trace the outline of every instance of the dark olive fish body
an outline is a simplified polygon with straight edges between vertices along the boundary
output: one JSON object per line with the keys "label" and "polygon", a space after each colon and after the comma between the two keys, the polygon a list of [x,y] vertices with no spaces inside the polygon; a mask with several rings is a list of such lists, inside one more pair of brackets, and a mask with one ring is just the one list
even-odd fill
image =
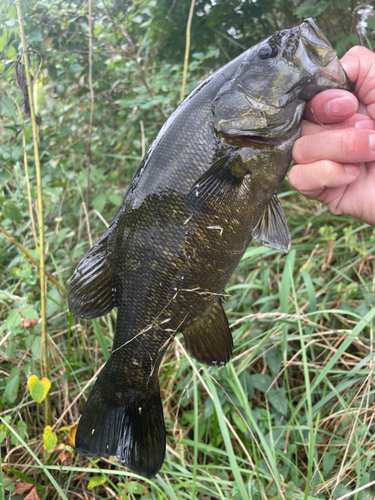
{"label": "dark olive fish body", "polygon": [[182,331],[188,352],[201,363],[223,365],[229,360],[232,349],[232,338],[222,304],[224,287],[252,239],[272,248],[289,251],[290,239],[285,217],[276,196],[277,189],[287,173],[293,144],[300,134],[300,125],[306,101],[325,88],[351,88],[333,50],[312,20],[307,20],[299,27],[277,33],[250,49],[207,79],[182,103],[165,124],[141,164],[110,227],[77,266],[69,288],[69,308],[76,317],[93,318],[107,313],[114,307],[119,308],[112,352],[90,395],[79,424],[76,437],[76,450],[87,456],[115,456],[133,471],[149,477],[158,473],[164,458],[166,437],[158,379],[158,370],[165,349],[177,331]]}

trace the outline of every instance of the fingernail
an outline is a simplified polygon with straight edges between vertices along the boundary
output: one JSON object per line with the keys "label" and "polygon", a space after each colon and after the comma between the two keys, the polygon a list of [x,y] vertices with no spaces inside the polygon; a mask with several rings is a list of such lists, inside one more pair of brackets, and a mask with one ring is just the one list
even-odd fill
{"label": "fingernail", "polygon": [[369,145],[370,149],[375,150],[375,135],[374,133],[370,135],[369,140]]}
{"label": "fingernail", "polygon": [[359,172],[359,168],[357,165],[353,165],[349,164],[348,165],[344,165],[345,170],[348,177],[357,177]]}
{"label": "fingernail", "polygon": [[332,100],[327,103],[326,108],[327,113],[333,116],[337,117],[346,116],[355,113],[357,109],[357,105],[353,99],[347,96],[336,98]]}
{"label": "fingernail", "polygon": [[369,119],[365,120],[362,120],[355,123],[355,128],[372,130],[375,128],[373,120]]}

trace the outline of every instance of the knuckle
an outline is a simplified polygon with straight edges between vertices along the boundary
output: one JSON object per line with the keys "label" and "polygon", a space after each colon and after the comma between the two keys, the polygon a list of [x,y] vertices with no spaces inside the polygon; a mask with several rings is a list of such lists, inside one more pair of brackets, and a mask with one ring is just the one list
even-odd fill
{"label": "knuckle", "polygon": [[343,210],[341,209],[340,204],[339,202],[335,203],[332,203],[328,205],[328,207],[330,211],[333,215],[341,215],[343,214]]}
{"label": "knuckle", "polygon": [[328,207],[330,211],[333,215],[342,215],[344,212],[342,202],[343,197],[343,193],[339,193],[335,198],[330,200],[327,204]]}
{"label": "knuckle", "polygon": [[335,171],[335,167],[333,163],[331,161],[327,160],[323,160],[320,162],[320,176],[322,180],[322,185],[326,185],[326,181],[330,179],[334,176]]}
{"label": "knuckle", "polygon": [[359,58],[362,57],[374,57],[374,56],[373,52],[366,48],[362,46],[357,46],[350,48],[346,55],[353,57],[354,55],[354,57],[358,56]]}
{"label": "knuckle", "polygon": [[360,141],[359,136],[357,131],[351,130],[346,130],[344,134],[342,135],[341,140],[340,148],[341,150],[341,154],[345,157],[348,155],[352,156],[356,154],[360,149]]}
{"label": "knuckle", "polygon": [[300,180],[300,176],[298,172],[299,169],[298,166],[294,166],[289,172],[288,175],[288,179],[290,183],[293,187],[295,189],[298,191],[300,191],[301,185]]}
{"label": "knuckle", "polygon": [[298,162],[302,164],[307,164],[314,160],[314,158],[312,154],[312,147],[313,145],[311,139],[308,137],[304,138],[301,138],[299,143],[297,147],[297,154]]}

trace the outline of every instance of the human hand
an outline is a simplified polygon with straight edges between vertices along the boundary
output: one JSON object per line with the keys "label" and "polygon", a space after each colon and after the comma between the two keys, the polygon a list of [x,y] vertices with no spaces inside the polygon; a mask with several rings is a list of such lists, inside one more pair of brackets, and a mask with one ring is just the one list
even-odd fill
{"label": "human hand", "polygon": [[354,94],[341,90],[327,90],[314,97],[306,106],[305,119],[302,124],[302,136],[294,143],[293,158],[296,163],[289,172],[289,181],[295,189],[309,198],[318,200],[326,204],[333,214],[349,214],[356,218],[375,226],[375,54],[364,47],[354,47],[347,52],[341,60],[343,66],[349,77],[355,84]]}

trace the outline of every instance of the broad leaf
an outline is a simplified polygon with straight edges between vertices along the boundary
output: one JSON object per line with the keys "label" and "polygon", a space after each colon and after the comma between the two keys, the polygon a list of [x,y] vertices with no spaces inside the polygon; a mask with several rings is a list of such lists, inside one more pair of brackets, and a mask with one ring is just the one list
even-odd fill
{"label": "broad leaf", "polygon": [[31,375],[28,380],[28,385],[32,399],[38,403],[40,403],[44,400],[48,393],[51,387],[51,382],[46,378],[39,380],[36,375]]}

